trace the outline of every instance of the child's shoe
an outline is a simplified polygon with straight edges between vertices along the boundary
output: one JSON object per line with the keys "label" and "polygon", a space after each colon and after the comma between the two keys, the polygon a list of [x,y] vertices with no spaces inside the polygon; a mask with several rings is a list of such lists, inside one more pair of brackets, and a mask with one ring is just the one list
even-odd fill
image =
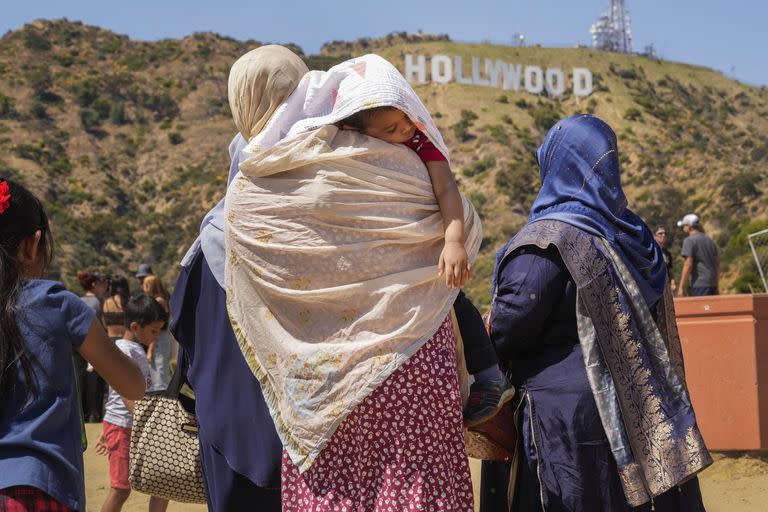
{"label": "child's shoe", "polygon": [[468,403],[464,415],[464,422],[465,426],[470,427],[478,425],[488,420],[497,414],[507,402],[511,400],[515,395],[515,389],[506,376],[501,379],[496,379],[483,382],[476,382],[471,385]]}

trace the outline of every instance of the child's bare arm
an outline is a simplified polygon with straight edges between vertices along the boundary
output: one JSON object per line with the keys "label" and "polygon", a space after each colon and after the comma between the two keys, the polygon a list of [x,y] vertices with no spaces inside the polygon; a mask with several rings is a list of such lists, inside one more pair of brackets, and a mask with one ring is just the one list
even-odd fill
{"label": "child's bare arm", "polygon": [[84,341],[78,349],[81,355],[92,364],[95,369],[120,395],[136,399],[141,398],[145,390],[145,379],[138,365],[128,356],[123,353],[107,336],[99,320],[95,318]]}
{"label": "child's bare arm", "polygon": [[439,264],[440,276],[445,272],[447,285],[453,287],[462,287],[471,276],[471,267],[464,245],[464,212],[460,194],[449,165],[444,161],[431,161],[426,163],[436,197],[443,217],[445,229],[445,246],[441,255]]}
{"label": "child's bare arm", "polygon": [[126,407],[132,416],[134,413],[134,409],[135,401],[133,400],[129,400],[121,396],[123,402]]}

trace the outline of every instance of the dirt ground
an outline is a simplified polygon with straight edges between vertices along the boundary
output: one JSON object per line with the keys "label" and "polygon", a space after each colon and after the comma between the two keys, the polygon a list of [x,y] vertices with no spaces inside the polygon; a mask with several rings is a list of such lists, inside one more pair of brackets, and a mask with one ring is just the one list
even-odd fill
{"label": "dirt ground", "polygon": [[[704,502],[708,512],[765,512],[768,508],[768,453],[762,456],[747,454],[718,454],[712,455],[716,462],[700,475],[700,479]],[[101,424],[86,424],[90,446],[85,454],[85,469],[87,504],[87,512],[99,511],[109,487],[108,466],[106,457],[96,455],[93,448],[101,430]],[[134,491],[122,511],[134,512],[147,511],[149,497]],[[206,506],[177,503],[171,503],[168,508],[168,512],[201,512],[206,510]],[[479,476],[479,462],[472,460],[473,477]],[[477,492],[478,479],[474,477]]]}

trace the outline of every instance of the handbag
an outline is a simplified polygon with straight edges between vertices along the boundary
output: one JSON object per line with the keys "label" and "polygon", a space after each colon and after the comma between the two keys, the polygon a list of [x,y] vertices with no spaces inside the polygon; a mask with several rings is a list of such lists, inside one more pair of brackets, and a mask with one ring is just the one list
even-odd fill
{"label": "handbag", "polygon": [[130,448],[129,480],[131,488],[143,493],[177,502],[194,503],[206,503],[198,437],[198,426],[195,415],[188,411],[194,411],[194,400],[180,393],[186,378],[187,365],[186,357],[181,357],[181,362],[166,390],[147,393],[143,398],[135,402]]}
{"label": "handbag", "polygon": [[[516,461],[523,397],[516,396],[513,400],[507,402],[497,414],[484,423],[470,427],[465,427],[464,435],[468,456],[475,459],[493,461]],[[460,389],[462,397],[462,405],[466,407],[466,401],[468,397],[468,376],[463,352],[463,343],[455,314],[452,310],[452,320],[454,324],[454,332],[457,339],[457,367],[459,374]],[[490,313],[486,319],[486,328],[490,333]]]}

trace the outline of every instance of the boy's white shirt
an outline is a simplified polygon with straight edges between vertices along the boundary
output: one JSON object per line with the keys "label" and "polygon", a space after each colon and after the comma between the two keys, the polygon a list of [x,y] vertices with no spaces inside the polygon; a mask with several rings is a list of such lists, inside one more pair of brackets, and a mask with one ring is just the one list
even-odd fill
{"label": "boy's white shirt", "polygon": [[[104,421],[123,427],[130,428],[133,423],[133,416],[126,406],[121,396],[110,386],[105,409]],[[145,352],[141,344],[137,342],[124,339],[120,339],[116,341],[116,346],[138,364],[144,376],[146,384],[146,388],[149,389],[151,384],[150,369]]]}

